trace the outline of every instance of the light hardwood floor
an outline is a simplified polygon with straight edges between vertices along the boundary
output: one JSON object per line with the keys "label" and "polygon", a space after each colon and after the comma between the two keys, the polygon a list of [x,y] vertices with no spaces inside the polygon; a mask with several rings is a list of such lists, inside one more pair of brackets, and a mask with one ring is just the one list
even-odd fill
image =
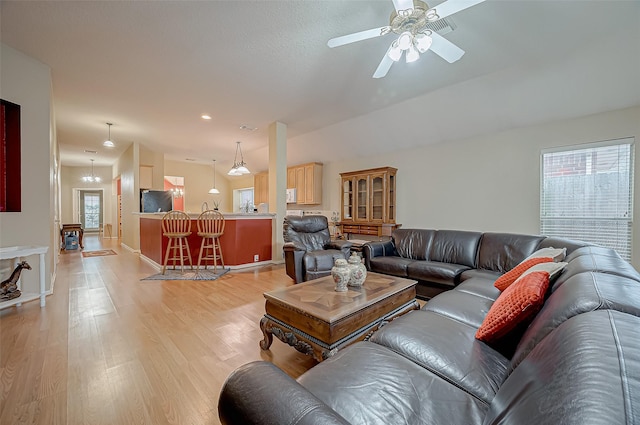
{"label": "light hardwood floor", "polygon": [[219,424],[217,402],[220,389],[228,374],[240,365],[255,360],[269,360],[295,378],[317,362],[275,339],[269,351],[262,351],[257,343],[263,338],[258,323],[264,313],[263,292],[292,285],[282,266],[269,266],[228,274],[216,281],[143,281],[139,279],[155,273],[154,269],[134,254],[120,248],[116,240],[85,236],[85,250],[113,249],[118,255],[84,258],[79,251],[64,253],[60,256],[54,294],[48,297],[46,308],[40,308],[37,301],[0,311],[0,424]]}

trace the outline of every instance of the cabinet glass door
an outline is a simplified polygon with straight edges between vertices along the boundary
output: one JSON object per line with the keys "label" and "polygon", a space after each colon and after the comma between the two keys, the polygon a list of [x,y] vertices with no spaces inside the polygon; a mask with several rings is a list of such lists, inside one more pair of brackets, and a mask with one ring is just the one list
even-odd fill
{"label": "cabinet glass door", "polygon": [[361,221],[369,221],[368,210],[368,176],[356,177],[356,215],[355,219]]}
{"label": "cabinet glass door", "polygon": [[353,191],[353,179],[343,179],[343,195],[343,203],[342,220],[353,220],[353,208],[354,204]]}
{"label": "cabinet glass door", "polygon": [[384,175],[371,175],[371,220],[374,221],[380,221],[380,222],[384,220],[384,206],[385,202],[384,183]]}

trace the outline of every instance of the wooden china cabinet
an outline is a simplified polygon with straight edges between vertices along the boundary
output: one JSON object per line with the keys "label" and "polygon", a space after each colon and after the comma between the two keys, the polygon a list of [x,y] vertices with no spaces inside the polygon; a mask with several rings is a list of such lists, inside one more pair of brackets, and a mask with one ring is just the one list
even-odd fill
{"label": "wooden china cabinet", "polygon": [[348,236],[354,234],[377,236],[391,236],[392,231],[401,226],[396,221],[396,175],[397,169],[390,167],[379,168],[341,173],[341,209],[342,221],[339,223],[342,229],[342,233]]}

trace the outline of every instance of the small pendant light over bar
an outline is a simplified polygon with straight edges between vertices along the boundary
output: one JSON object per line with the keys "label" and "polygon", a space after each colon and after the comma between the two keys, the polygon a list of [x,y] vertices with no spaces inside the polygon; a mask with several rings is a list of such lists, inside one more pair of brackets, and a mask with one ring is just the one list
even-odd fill
{"label": "small pendant light over bar", "polygon": [[110,133],[110,129],[113,124],[108,122],[106,123],[108,126],[108,139],[103,142],[103,146],[108,147],[110,148],[115,146],[115,145],[111,139]]}
{"label": "small pendant light over bar", "polygon": [[[245,161],[244,163],[242,152],[240,146],[241,141],[237,141],[236,151],[234,161],[233,167],[229,171],[227,174],[231,176],[237,176],[246,174],[250,174],[250,172],[246,166]],[[238,153],[240,153],[240,162],[238,162]]]}
{"label": "small pendant light over bar", "polygon": [[213,160],[214,166],[213,165],[214,171],[214,181],[213,188],[212,188],[207,192],[210,194],[219,194],[220,192],[216,187],[216,164],[215,166],[216,161],[215,159]]}

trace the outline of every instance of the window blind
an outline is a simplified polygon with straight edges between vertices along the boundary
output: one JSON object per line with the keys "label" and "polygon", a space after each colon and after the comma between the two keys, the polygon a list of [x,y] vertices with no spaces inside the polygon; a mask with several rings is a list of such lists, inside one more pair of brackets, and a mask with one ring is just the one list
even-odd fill
{"label": "window blind", "polygon": [[555,150],[542,151],[541,213],[541,234],[586,241],[615,249],[626,260],[631,260],[631,253],[633,205],[633,161],[634,139],[628,138],[593,144]]}

